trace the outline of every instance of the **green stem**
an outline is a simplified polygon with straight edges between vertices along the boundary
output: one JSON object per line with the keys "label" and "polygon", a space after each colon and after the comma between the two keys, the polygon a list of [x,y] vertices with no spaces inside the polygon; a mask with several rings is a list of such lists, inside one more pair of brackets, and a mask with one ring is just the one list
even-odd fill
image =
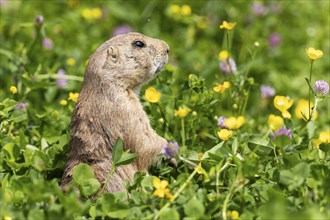
{"label": "green stem", "polygon": [[228,55],[227,59],[226,60],[227,64],[229,67],[231,73],[233,73],[232,68],[229,61],[230,55],[229,50],[230,52],[229,43],[230,45],[229,40],[229,32],[227,29],[226,34],[226,44]]}
{"label": "green stem", "polygon": [[218,186],[219,186],[220,173],[230,165],[230,164],[227,160],[226,163],[221,167],[219,171],[217,171],[216,176],[216,188],[217,196],[219,199],[220,195],[219,188]]}
{"label": "green stem", "polygon": [[181,129],[182,127],[181,134],[182,142],[182,146],[185,146],[185,129],[184,118],[182,118],[181,121]]}
{"label": "green stem", "polygon": [[191,172],[191,174],[185,182],[174,195],[172,199],[165,204],[159,211],[160,212],[156,213],[153,219],[158,219],[160,215],[166,208],[170,206],[172,202],[176,199],[187,186],[188,184],[197,172],[199,170],[196,168],[192,174]]}
{"label": "green stem", "polygon": [[229,200],[232,195],[234,187],[234,182],[233,182],[231,187],[227,195],[226,196],[225,200],[223,204],[222,210],[221,214],[222,212],[222,218],[223,220],[227,220],[227,206],[229,202]]}
{"label": "green stem", "polygon": [[313,106],[313,110],[310,116],[310,120],[313,121],[314,121],[314,117],[316,110],[319,100],[316,96],[315,101],[315,105]]}
{"label": "green stem", "polygon": [[34,78],[39,79],[65,79],[70,80],[81,81],[81,82],[83,81],[83,77],[71,75],[65,75],[51,74],[48,74],[44,75],[40,75],[34,76]]}
{"label": "green stem", "polygon": [[[312,120],[311,119],[311,90],[309,87],[308,102],[308,117],[309,115],[308,121]],[[312,77],[313,61],[312,59],[311,61],[310,71],[309,78],[309,84],[311,84]]]}
{"label": "green stem", "polygon": [[109,173],[105,183],[102,188],[100,193],[99,196],[103,196],[101,195],[103,194],[105,189],[111,178],[113,174],[116,170],[116,168],[113,164],[111,171]]}

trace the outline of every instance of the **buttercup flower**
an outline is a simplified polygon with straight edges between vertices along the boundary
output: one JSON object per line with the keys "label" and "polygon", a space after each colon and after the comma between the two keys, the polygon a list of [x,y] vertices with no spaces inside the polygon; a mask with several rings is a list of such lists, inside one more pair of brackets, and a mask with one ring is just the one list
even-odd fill
{"label": "buttercup flower", "polygon": [[237,70],[237,69],[235,61],[231,58],[223,60],[221,60],[219,64],[219,67],[222,72],[226,74],[232,74],[238,71]]}
{"label": "buttercup flower", "polygon": [[159,102],[160,100],[161,95],[160,92],[159,92],[153,87],[148,87],[150,88],[146,89],[145,94],[145,96],[148,102],[155,103]]}
{"label": "buttercup flower", "polygon": [[272,114],[270,114],[268,118],[268,124],[271,129],[271,130],[276,131],[277,131],[283,126],[284,122],[283,118],[279,116],[276,116]]}
{"label": "buttercup flower", "polygon": [[226,81],[224,82],[222,83],[224,84],[220,84],[216,83],[218,84],[214,87],[213,88],[214,91],[217,92],[222,93],[220,94],[224,93],[225,90],[229,88],[230,88],[231,85],[230,82]]}
{"label": "buttercup flower", "polygon": [[227,211],[226,215],[229,220],[238,220],[239,218],[239,212],[238,212],[234,210],[235,211]]}
{"label": "buttercup flower", "polygon": [[221,29],[231,30],[235,27],[236,23],[235,21],[235,23],[231,23],[226,21],[222,21],[224,22],[218,27]]}
{"label": "buttercup flower", "polygon": [[260,89],[261,95],[263,98],[268,99],[274,96],[275,94],[275,89],[272,87],[268,85],[261,85]]}
{"label": "buttercup flower", "polygon": [[310,48],[306,49],[306,52],[308,56],[311,60],[316,60],[322,57],[323,56],[323,52],[321,50],[317,50],[313,48]]}
{"label": "buttercup flower", "polygon": [[178,143],[176,142],[168,142],[164,147],[162,150],[162,154],[165,156],[169,157],[173,157],[178,153],[179,147]]}
{"label": "buttercup flower", "polygon": [[70,66],[74,66],[76,62],[74,58],[68,58],[66,61],[67,65]]}
{"label": "buttercup flower", "polygon": [[198,174],[203,174],[203,169],[201,163],[199,163],[198,166],[195,167],[195,171],[196,169]]}
{"label": "buttercup flower", "polygon": [[173,4],[175,5],[171,5],[169,11],[170,9],[170,13],[173,14],[179,14],[181,9],[179,5]]}
{"label": "buttercup flower", "polygon": [[[62,88],[66,87],[68,82],[67,81],[66,79],[56,79],[56,83],[58,87]],[[65,70],[61,69],[59,69],[57,73],[57,75],[61,76],[66,75],[66,74]]]}
{"label": "buttercup flower", "polygon": [[274,104],[275,108],[279,110],[284,118],[291,118],[291,114],[288,111],[289,108],[293,105],[294,101],[294,100],[288,97],[282,96],[275,96],[274,100]]}
{"label": "buttercup flower", "polygon": [[12,94],[16,94],[17,93],[17,89],[16,86],[11,86],[10,89],[9,89]]}
{"label": "buttercup flower", "polygon": [[60,100],[59,104],[63,106],[66,106],[67,104],[67,100],[63,99],[61,100]]}
{"label": "buttercup flower", "polygon": [[216,133],[218,134],[218,135],[221,140],[226,141],[232,136],[233,132],[233,131],[226,129],[222,129]]}
{"label": "buttercup flower", "polygon": [[234,210],[235,211],[227,211],[227,213],[226,214],[228,219],[231,220],[238,220],[239,218],[239,212],[238,212]]}
{"label": "buttercup flower", "polygon": [[44,48],[49,50],[53,48],[53,41],[49,38],[44,38],[42,42],[42,44]]}
{"label": "buttercup flower", "polygon": [[237,129],[241,127],[245,122],[245,118],[242,116],[237,117],[237,118],[232,116],[232,117],[227,118],[224,122],[224,125],[230,129]]}
{"label": "buttercup flower", "polygon": [[229,54],[227,50],[223,50],[219,52],[218,56],[220,60],[226,60],[228,58]]}
{"label": "buttercup flower", "polygon": [[[300,99],[297,104],[296,108],[295,109],[295,115],[300,119],[309,120],[309,109],[308,111],[309,104],[308,100],[304,99]],[[318,115],[317,109],[314,113],[313,118],[315,120],[317,119]],[[311,112],[313,108],[313,104],[311,101],[310,106],[310,110]]]}
{"label": "buttercup flower", "polygon": [[330,143],[330,131],[323,131],[325,132],[321,132],[319,135],[319,139],[321,143]]}
{"label": "buttercup flower", "polygon": [[153,185],[156,190],[153,193],[154,196],[158,196],[160,198],[164,198],[165,196],[170,199],[174,196],[169,192],[171,191],[167,188],[168,184],[168,181],[164,180],[161,180],[157,177],[153,179]]}
{"label": "buttercup flower", "polygon": [[328,94],[329,90],[329,85],[326,81],[322,80],[320,80],[315,82],[314,89],[315,93],[319,96],[326,96]]}
{"label": "buttercup flower", "polygon": [[175,117],[179,117],[183,118],[187,116],[191,110],[187,107],[179,107],[179,109],[174,111],[174,115]]}
{"label": "buttercup flower", "polygon": [[70,91],[68,100],[72,100],[73,102],[77,102],[79,95],[79,93],[75,93],[71,92]]}
{"label": "buttercup flower", "polygon": [[185,16],[187,16],[191,15],[191,7],[188,5],[182,5],[181,10],[181,14]]}
{"label": "buttercup flower", "polygon": [[96,20],[101,18],[102,16],[102,10],[99,8],[87,8],[83,10],[82,13],[83,18],[87,20]]}

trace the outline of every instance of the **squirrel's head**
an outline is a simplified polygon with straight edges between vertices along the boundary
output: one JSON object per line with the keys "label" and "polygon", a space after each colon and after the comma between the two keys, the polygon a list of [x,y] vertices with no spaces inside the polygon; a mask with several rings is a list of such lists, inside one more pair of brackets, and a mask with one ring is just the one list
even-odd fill
{"label": "squirrel's head", "polygon": [[[144,84],[153,79],[161,70],[168,61],[169,47],[166,42],[158,39],[148,37],[142,34],[133,32],[131,33],[125,34],[114,37],[107,41],[99,47],[91,57],[87,69],[86,74],[97,74],[104,83],[111,83],[135,90],[140,88]],[[90,75],[89,77],[94,77]]]}

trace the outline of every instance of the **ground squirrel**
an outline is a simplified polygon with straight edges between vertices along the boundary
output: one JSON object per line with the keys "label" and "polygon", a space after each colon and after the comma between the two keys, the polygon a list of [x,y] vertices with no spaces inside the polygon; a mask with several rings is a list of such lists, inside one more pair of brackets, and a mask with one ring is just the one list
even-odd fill
{"label": "ground squirrel", "polygon": [[72,169],[80,163],[87,163],[93,168],[96,177],[103,186],[112,167],[112,152],[115,141],[119,137],[123,142],[125,148],[138,155],[136,159],[132,164],[119,167],[104,190],[110,192],[124,191],[127,180],[132,181],[135,173],[139,171],[145,171],[155,159],[156,155],[160,153],[167,141],[158,135],[151,127],[147,116],[139,100],[139,91],[142,85],[153,79],[161,70],[168,61],[169,46],[164,41],[148,37],[139,33],[134,32],[114,37],[102,44],[90,57],[79,97],[74,110],[71,123],[71,139],[69,143],[68,160],[63,176],[61,185],[64,186],[72,180]]}

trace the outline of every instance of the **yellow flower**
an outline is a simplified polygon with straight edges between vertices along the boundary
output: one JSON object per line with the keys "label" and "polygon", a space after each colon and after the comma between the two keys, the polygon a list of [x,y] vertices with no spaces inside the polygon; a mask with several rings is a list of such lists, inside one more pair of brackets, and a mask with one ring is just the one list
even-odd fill
{"label": "yellow flower", "polygon": [[94,19],[100,19],[102,16],[102,10],[99,8],[93,8],[92,10],[91,8],[92,15]]}
{"label": "yellow flower", "polygon": [[237,129],[241,127],[245,122],[245,118],[242,116],[237,117],[237,118],[232,116],[230,117],[229,117],[224,121],[224,125],[230,129]]}
{"label": "yellow flower", "polygon": [[79,95],[79,93],[75,93],[71,92],[70,91],[68,100],[72,100],[73,102],[77,102]]}
{"label": "yellow flower", "polygon": [[161,181],[160,179],[156,177],[156,178],[153,179],[153,185],[155,189],[155,191],[153,193],[154,196],[158,196],[160,198],[164,198],[165,196],[170,199],[174,196],[169,192],[171,191],[167,188],[168,184],[168,181],[164,180]]}
{"label": "yellow flower", "polygon": [[174,111],[174,115],[175,117],[179,117],[183,118],[187,116],[191,110],[189,108],[185,107],[180,107],[179,109]]}
{"label": "yellow flower", "polygon": [[226,214],[228,219],[233,220],[238,220],[239,218],[239,212],[238,212],[234,210],[235,211],[227,211],[227,213]]}
{"label": "yellow flower", "polygon": [[311,60],[315,60],[321,58],[323,56],[323,52],[320,50],[316,50],[313,48],[310,48],[306,49],[306,52],[308,56]]}
{"label": "yellow flower", "polygon": [[284,121],[282,117],[273,115],[274,114],[270,114],[268,118],[268,124],[269,126],[273,131],[277,131],[281,128],[284,123]]}
{"label": "yellow flower", "polygon": [[187,16],[191,15],[191,7],[188,5],[183,5],[181,8],[181,13],[182,15]]}
{"label": "yellow flower", "polygon": [[13,219],[9,216],[5,216],[4,215],[3,220],[11,220]]}
{"label": "yellow flower", "polygon": [[76,63],[74,58],[68,58],[66,61],[67,65],[70,66],[74,66],[75,64]]}
{"label": "yellow flower", "polygon": [[63,99],[61,100],[60,100],[59,104],[63,106],[66,106],[67,104],[67,100]]}
{"label": "yellow flower", "polygon": [[196,169],[198,174],[203,174],[203,169],[201,163],[200,163],[195,167],[195,171]]}
{"label": "yellow flower", "polygon": [[220,84],[216,83],[218,84],[214,87],[213,88],[214,91],[217,92],[221,93],[221,94],[225,92],[226,89],[230,88],[231,85],[230,82],[226,81],[224,82],[222,83],[224,84]]}
{"label": "yellow flower", "polygon": [[170,10],[171,14],[179,14],[180,12],[180,6],[178,5],[174,5],[176,4],[170,6]]}
{"label": "yellow flower", "polygon": [[323,131],[325,132],[321,132],[319,135],[319,139],[321,143],[330,143],[330,131]]}
{"label": "yellow flower", "polygon": [[218,134],[218,135],[221,140],[226,141],[232,136],[233,132],[230,130],[226,129],[222,129],[216,133]]}
{"label": "yellow flower", "polygon": [[[296,108],[295,109],[295,113],[297,117],[297,118],[307,120],[305,119],[309,120],[309,112],[308,108],[309,104],[308,100],[304,99],[300,99],[297,104]],[[318,114],[317,110],[316,110],[313,117],[315,117],[312,119],[316,120],[318,116]],[[311,110],[309,111],[312,111],[313,105],[312,101],[310,105]]]}
{"label": "yellow flower", "polygon": [[294,101],[295,100],[288,98],[290,97],[280,96],[275,96],[274,100],[274,104],[275,108],[279,110],[284,118],[291,118],[291,114],[288,111],[289,108],[293,105]]}
{"label": "yellow flower", "polygon": [[150,88],[146,89],[145,94],[145,96],[148,102],[155,103],[159,102],[160,100],[161,95],[160,92],[159,92],[153,87],[148,87]]}
{"label": "yellow flower", "polygon": [[11,86],[10,89],[9,89],[12,94],[16,94],[17,92],[17,87],[15,86]]}
{"label": "yellow flower", "polygon": [[229,56],[229,54],[227,50],[224,50],[220,51],[218,56],[220,60],[226,60]]}
{"label": "yellow flower", "polygon": [[203,157],[205,155],[201,152],[199,153],[198,154],[198,158],[200,161]]}
{"label": "yellow flower", "polygon": [[222,21],[224,22],[219,26],[220,29],[224,29],[231,30],[235,27],[236,23],[235,21],[235,23],[231,23],[226,21]]}
{"label": "yellow flower", "polygon": [[201,29],[205,29],[207,27],[207,23],[208,21],[207,17],[203,16],[203,17],[198,18],[197,22],[197,26]]}
{"label": "yellow flower", "polygon": [[82,14],[83,18],[87,20],[93,20],[100,19],[102,16],[102,10],[99,8],[95,8],[89,9],[91,8],[85,8],[84,10],[83,8]]}

